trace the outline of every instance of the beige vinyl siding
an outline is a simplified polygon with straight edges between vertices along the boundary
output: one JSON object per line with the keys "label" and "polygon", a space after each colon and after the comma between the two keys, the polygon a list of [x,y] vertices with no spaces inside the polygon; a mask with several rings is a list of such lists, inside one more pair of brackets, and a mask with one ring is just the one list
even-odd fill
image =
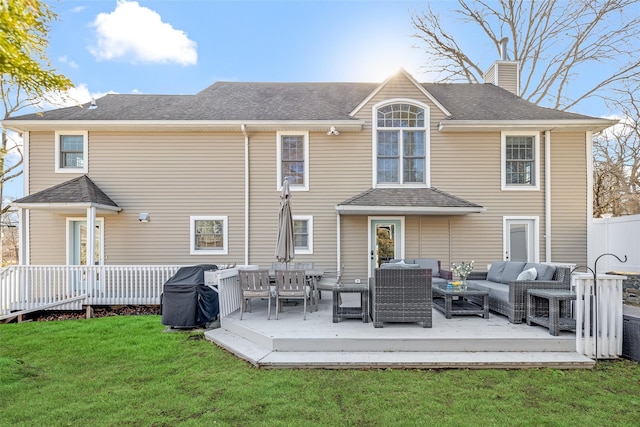
{"label": "beige vinyl siding", "polygon": [[[241,134],[183,133],[179,134],[145,133],[128,134],[101,132],[89,132],[89,177],[124,210],[119,213],[97,214],[105,217],[105,264],[157,264],[218,262],[223,263],[241,261],[244,253],[244,220],[243,197],[244,168],[243,161],[244,140]],[[62,213],[55,215],[38,210],[31,210],[31,242],[31,260],[33,264],[64,263],[66,254],[66,238],[59,239],[65,225],[65,217],[82,217],[85,213]],[[228,216],[229,238],[229,252],[228,256],[190,255],[190,219],[191,215],[215,215]],[[73,178],[74,174],[53,174],[53,132],[49,135],[31,135],[31,193]],[[137,216],[142,212],[149,212],[152,220],[148,223],[140,223]],[[55,239],[42,239],[53,234]]]}
{"label": "beige vinyl siding", "polygon": [[551,133],[551,169],[552,181],[551,194],[553,210],[551,215],[552,257],[553,261],[575,263],[579,265],[587,265],[587,213],[588,209],[586,205],[587,195],[587,176],[585,135],[577,133]]}
{"label": "beige vinyl siding", "polygon": [[[311,132],[309,136],[309,191],[293,191],[291,199],[292,214],[313,216],[314,230],[313,255],[297,255],[294,262],[312,261],[319,265],[334,268],[336,264],[337,243],[336,238],[337,222],[335,205],[371,187],[370,165],[371,161],[371,147],[369,134],[344,132],[337,136],[328,136],[324,133]],[[275,261],[275,243],[280,193],[277,189],[277,140],[275,131],[250,134],[250,233],[251,237],[250,260],[251,264],[269,265]]]}
{"label": "beige vinyl siding", "polygon": [[518,63],[509,61],[497,61],[491,65],[491,66],[484,75],[484,80],[486,83],[490,83],[507,90],[515,94],[518,94],[518,82],[519,78],[518,71]]}

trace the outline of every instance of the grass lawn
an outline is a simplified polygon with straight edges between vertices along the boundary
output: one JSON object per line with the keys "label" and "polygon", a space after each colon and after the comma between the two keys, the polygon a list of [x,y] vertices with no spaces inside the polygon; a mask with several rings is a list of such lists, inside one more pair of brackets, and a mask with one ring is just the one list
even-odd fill
{"label": "grass lawn", "polygon": [[150,426],[270,425],[283,426],[387,426],[391,425],[484,426],[640,426],[640,365],[629,360],[602,361],[592,370],[529,369],[525,370],[259,370],[218,348],[195,332],[165,332],[159,316],[149,315],[0,325],[0,425],[5,426]]}

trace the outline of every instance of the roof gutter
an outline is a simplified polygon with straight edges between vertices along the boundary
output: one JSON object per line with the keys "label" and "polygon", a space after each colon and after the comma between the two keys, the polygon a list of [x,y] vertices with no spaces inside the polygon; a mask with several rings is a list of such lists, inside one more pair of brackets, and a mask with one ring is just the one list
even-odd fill
{"label": "roof gutter", "polygon": [[484,121],[485,120],[447,120],[439,122],[438,130],[441,132],[463,132],[486,131],[523,130],[545,131],[562,130],[573,130],[599,132],[609,127],[619,123],[619,120],[605,119],[584,119],[568,120],[524,120],[520,121],[510,120]]}
{"label": "roof gutter", "polygon": [[37,209],[58,210],[81,209],[95,208],[97,210],[104,211],[119,212],[123,210],[121,207],[88,202],[50,203],[34,203],[24,202],[20,203],[12,202],[9,205],[23,209]]}

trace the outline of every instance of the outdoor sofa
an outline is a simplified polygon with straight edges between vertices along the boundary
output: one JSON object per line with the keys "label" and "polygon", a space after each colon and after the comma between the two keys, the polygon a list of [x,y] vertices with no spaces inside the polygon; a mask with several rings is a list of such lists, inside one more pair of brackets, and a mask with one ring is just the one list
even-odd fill
{"label": "outdoor sofa", "polygon": [[[522,323],[526,319],[527,305],[527,289],[571,289],[570,268],[537,263],[532,263],[513,261],[496,261],[491,264],[488,272],[472,271],[467,280],[473,281],[474,287],[489,291],[489,310],[508,316],[510,323]],[[471,297],[467,298],[481,304],[480,297]]]}
{"label": "outdoor sofa", "polygon": [[380,268],[375,269],[375,276],[369,279],[369,293],[371,315],[375,329],[383,326],[383,322],[420,322],[424,328],[432,328],[432,296],[431,269],[413,268],[396,267]]}

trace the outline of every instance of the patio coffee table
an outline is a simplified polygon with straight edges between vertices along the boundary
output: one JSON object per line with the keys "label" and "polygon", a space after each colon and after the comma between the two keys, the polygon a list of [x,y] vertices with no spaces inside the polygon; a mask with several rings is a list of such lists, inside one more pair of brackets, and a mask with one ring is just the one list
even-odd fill
{"label": "patio coffee table", "polygon": [[[432,286],[433,302],[433,307],[444,313],[447,319],[451,319],[453,315],[481,315],[484,319],[489,319],[489,291],[473,287],[473,282],[468,281],[467,289],[461,289],[458,287],[452,287],[446,284],[440,284]],[[483,304],[479,305],[472,301],[467,300],[467,296],[477,296],[482,297]],[[452,299],[457,296],[457,299]]]}
{"label": "patio coffee table", "polygon": [[[353,318],[362,319],[363,323],[368,323],[369,314],[368,305],[369,301],[368,290],[368,286],[364,284],[339,284],[334,286],[332,290],[333,296],[333,323],[336,323],[343,319]],[[340,306],[341,297],[340,296],[341,293],[360,293],[361,297],[361,306],[351,307]]]}

